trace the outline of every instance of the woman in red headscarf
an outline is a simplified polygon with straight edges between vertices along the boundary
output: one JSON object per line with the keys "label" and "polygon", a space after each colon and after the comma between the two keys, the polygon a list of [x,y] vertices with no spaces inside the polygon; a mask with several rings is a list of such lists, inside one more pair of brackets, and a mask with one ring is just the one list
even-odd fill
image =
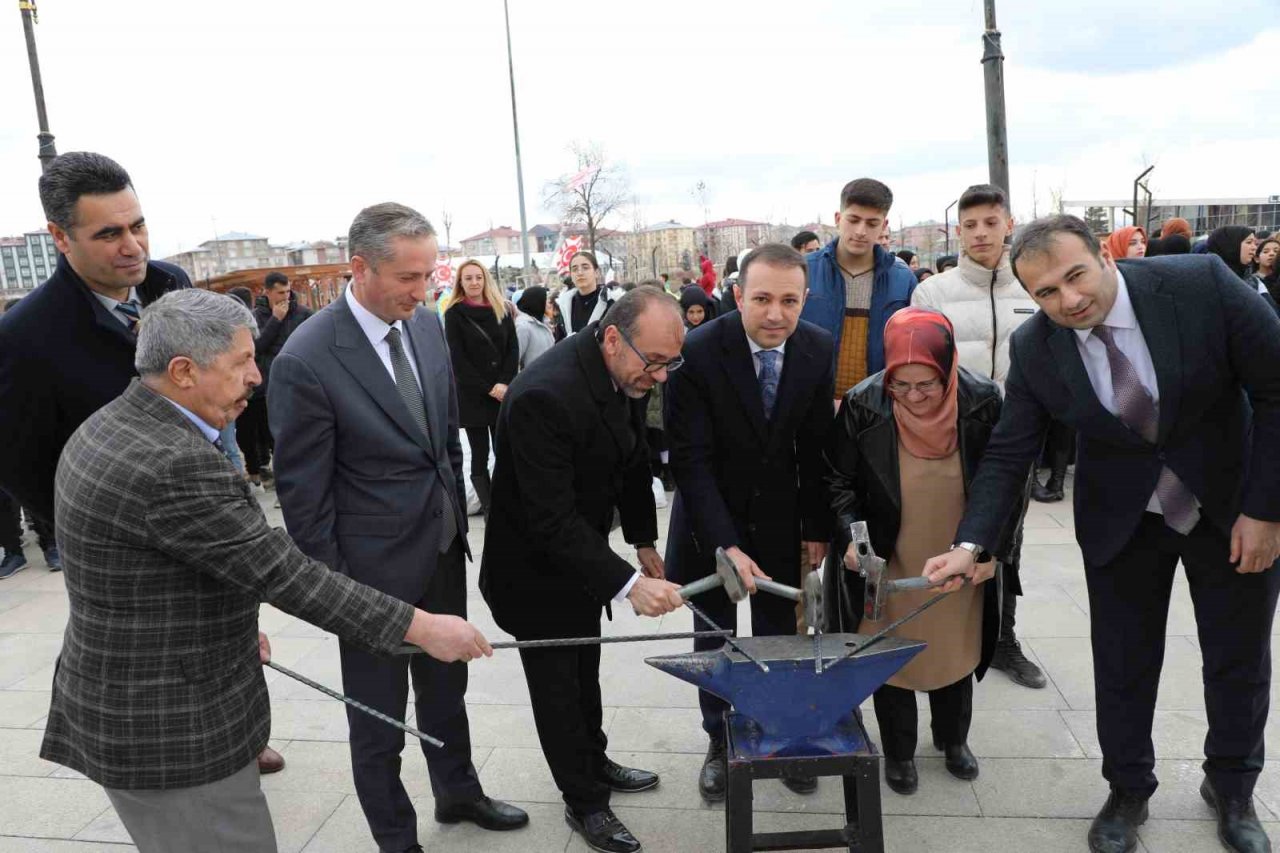
{"label": "woman in red headscarf", "polygon": [[[842,401],[826,457],[832,469],[832,499],[848,571],[838,573],[835,615],[841,630],[872,634],[937,594],[931,591],[899,593],[888,598],[880,621],[862,619],[864,588],[849,530],[853,522],[866,521],[874,552],[888,561],[888,578],[917,577],[930,555],[948,550],[965,508],[966,494],[1001,411],[1001,396],[995,383],[959,366],[952,325],[943,314],[910,307],[894,314],[884,328],[886,368],[850,389]],[[894,631],[891,636],[926,641],[927,647],[874,694],[889,787],[901,794],[913,794],[919,783],[914,761],[916,742],[916,691],[929,692],[934,746],[945,753],[947,769],[960,779],[976,779],[979,765],[966,744],[972,712],[973,675],[982,678],[993,654],[999,630],[999,580],[976,587],[967,586]],[[1018,518],[1008,521],[1002,542],[1011,542]]]}
{"label": "woman in red headscarf", "polygon": [[1113,260],[1140,258],[1145,257],[1147,246],[1147,235],[1143,228],[1135,226],[1126,226],[1116,230],[1106,238],[1105,243],[1109,250]]}

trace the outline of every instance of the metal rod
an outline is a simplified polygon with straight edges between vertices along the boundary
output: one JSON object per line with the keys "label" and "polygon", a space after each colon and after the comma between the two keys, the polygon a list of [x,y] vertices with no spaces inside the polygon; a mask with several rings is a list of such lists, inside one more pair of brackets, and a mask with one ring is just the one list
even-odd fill
{"label": "metal rod", "polygon": [[[559,638],[518,641],[503,641],[490,643],[494,650],[558,647],[585,645],[599,645],[636,642],[719,637],[729,637],[733,632],[723,629],[708,631],[679,632],[658,634],[626,635],[601,637]],[[426,653],[421,648],[411,645],[402,645],[395,654],[413,654]]]}
{"label": "metal rod", "polygon": [[[530,270],[530,256],[528,244],[528,232],[526,214],[517,112],[512,50],[509,19],[508,2],[504,0],[504,14],[508,59],[516,163],[521,234],[521,244],[523,259],[522,276],[527,277]],[[523,285],[528,281],[522,281]]]}
{"label": "metal rod", "polygon": [[272,661],[267,661],[265,665],[278,671],[330,697],[340,701],[438,748],[444,748],[443,742],[370,707],[337,692],[302,675]]}
{"label": "metal rod", "polygon": [[891,632],[905,623],[916,617],[934,605],[948,597],[952,593],[944,593],[931,598],[921,605],[893,622],[861,644],[853,648],[848,652],[835,660],[826,668],[829,670],[844,660],[851,658],[883,639]]}
{"label": "metal rod", "polygon": [[987,123],[987,138],[990,182],[1004,190],[1007,196],[1010,192],[1005,98],[1003,76],[1003,57],[1000,32],[996,23],[995,0],[985,0],[985,30],[983,36],[984,51],[982,61],[984,68],[984,81]]}
{"label": "metal rod", "polygon": [[[767,665],[753,656],[740,646],[729,633],[725,632],[725,640],[726,644],[760,668],[762,672],[766,673],[770,671]],[[684,605],[692,611],[698,618],[718,632],[723,630],[703,611],[688,600],[684,600]]]}
{"label": "metal rod", "polygon": [[22,17],[38,120],[39,131],[37,139],[39,143],[38,156],[41,162],[42,172],[47,170],[51,162],[57,155],[54,143],[54,136],[49,130],[43,87],[34,34],[35,3],[31,0],[20,0],[19,6]]}

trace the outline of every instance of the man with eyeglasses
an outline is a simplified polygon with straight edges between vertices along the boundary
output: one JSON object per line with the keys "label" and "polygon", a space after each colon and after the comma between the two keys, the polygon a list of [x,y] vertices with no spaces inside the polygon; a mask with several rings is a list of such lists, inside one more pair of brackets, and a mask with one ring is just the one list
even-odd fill
{"label": "man with eyeglasses", "polygon": [[[784,244],[766,244],[751,251],[742,261],[734,290],[739,310],[703,324],[691,333],[683,353],[688,363],[667,385],[665,406],[670,462],[677,483],[667,543],[667,567],[671,579],[686,583],[713,573],[715,550],[722,546],[734,561],[748,589],[755,592],[755,577],[768,577],[791,586],[800,584],[802,551],[809,566],[822,564],[831,531],[821,452],[833,419],[834,345],[830,333],[799,318],[806,298],[807,268],[803,255]],[[698,696],[710,745],[699,779],[700,794],[709,802],[724,800],[726,776],[724,714],[729,705],[704,690]],[[795,634],[797,626],[793,603],[774,595],[751,597],[752,632],[754,636]],[[736,629],[737,609],[722,588],[696,596],[694,602],[722,628]],[[816,790],[814,777],[783,777],[784,784],[799,794]],[[695,640],[696,650],[719,648],[723,640]],[[711,627],[696,619],[698,630]]]}
{"label": "man with eyeglasses", "polygon": [[[645,435],[643,397],[682,365],[683,321],[678,302],[653,286],[640,286],[622,296],[603,317],[543,355],[511,383],[499,415],[495,446],[496,462],[479,585],[498,625],[521,640],[600,635],[600,613],[625,600],[641,615],[660,616],[682,606],[677,587],[664,579],[664,563],[655,548],[657,523]],[[643,791],[658,785],[658,774],[620,766],[607,758],[599,677],[600,648],[597,644],[520,650],[540,744],[566,805],[565,819],[593,849],[613,853],[635,853],[641,845],[609,809],[611,792]],[[616,507],[620,512],[625,540],[636,547],[640,571],[610,548],[608,539]]]}

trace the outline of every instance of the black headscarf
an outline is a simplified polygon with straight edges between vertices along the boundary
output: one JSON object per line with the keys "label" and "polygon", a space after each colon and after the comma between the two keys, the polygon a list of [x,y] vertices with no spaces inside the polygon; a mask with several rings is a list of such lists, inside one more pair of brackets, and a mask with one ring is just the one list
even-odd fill
{"label": "black headscarf", "polygon": [[699,285],[690,285],[683,288],[680,295],[680,302],[682,314],[685,318],[685,324],[688,328],[687,311],[696,304],[704,309],[704,323],[712,318],[711,301]]}
{"label": "black headscarf", "polygon": [[1154,238],[1148,242],[1146,257],[1154,257],[1164,255],[1190,254],[1191,250],[1191,242],[1183,235],[1175,233],[1163,238]]}
{"label": "black headscarf", "polygon": [[525,290],[516,304],[519,310],[539,321],[543,321],[546,311],[548,293],[547,288],[540,286],[531,286]]}
{"label": "black headscarf", "polygon": [[1209,235],[1207,242],[1207,252],[1218,255],[1238,277],[1245,279],[1248,275],[1248,268],[1241,262],[1240,253],[1241,245],[1248,237],[1254,233],[1253,229],[1246,226],[1234,225],[1219,227]]}

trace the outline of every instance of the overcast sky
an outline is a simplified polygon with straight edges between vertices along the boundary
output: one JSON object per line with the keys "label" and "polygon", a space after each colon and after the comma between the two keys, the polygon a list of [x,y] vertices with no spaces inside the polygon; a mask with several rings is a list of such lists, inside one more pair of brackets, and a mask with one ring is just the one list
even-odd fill
{"label": "overcast sky", "polygon": [[[132,173],[159,258],[231,230],[261,233],[276,243],[335,237],[366,204],[395,199],[419,209],[437,224],[446,208],[453,215],[453,242],[494,225],[519,226],[501,0],[454,2],[248,2],[39,0],[38,42],[51,124],[59,151],[95,150],[115,158]],[[834,216],[842,183],[865,174],[883,179],[895,190],[892,225],[937,217],[966,185],[987,179],[981,54],[982,0],[846,0],[835,2],[510,0],[528,224],[555,220],[540,204],[545,182],[573,169],[569,143],[595,141],[626,168],[639,207],[605,224],[621,228],[673,219],[696,225],[705,215],[692,187],[705,181],[710,215],[802,223]],[[1043,214],[1055,189],[1070,198],[1127,198],[1133,177],[1150,163],[1157,197],[1262,196],[1280,193],[1280,22],[1276,0],[1237,0],[1230,8],[1189,0],[1126,9],[1112,0],[1001,0],[1015,213],[1030,216],[1033,184]],[[37,196],[36,123],[19,15],[11,8],[1,20],[0,235],[44,227]]]}

